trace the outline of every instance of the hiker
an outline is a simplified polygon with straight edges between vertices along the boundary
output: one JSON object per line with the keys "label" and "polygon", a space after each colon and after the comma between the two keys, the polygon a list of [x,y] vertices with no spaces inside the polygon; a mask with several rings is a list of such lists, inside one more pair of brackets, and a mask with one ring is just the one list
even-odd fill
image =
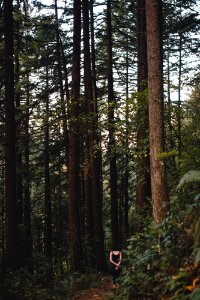
{"label": "hiker", "polygon": [[113,286],[115,289],[117,281],[117,280],[120,274],[120,270],[122,258],[122,254],[118,247],[114,247],[114,250],[110,251],[109,260],[111,264],[111,268],[112,280]]}

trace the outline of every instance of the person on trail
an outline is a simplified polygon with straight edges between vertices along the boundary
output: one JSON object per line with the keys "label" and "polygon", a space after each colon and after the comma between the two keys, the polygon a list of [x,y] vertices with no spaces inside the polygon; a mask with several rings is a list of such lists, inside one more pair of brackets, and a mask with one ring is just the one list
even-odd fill
{"label": "person on trail", "polygon": [[122,255],[121,251],[118,250],[118,247],[114,247],[114,250],[110,251],[109,258],[109,260],[111,264],[111,269],[112,279],[113,287],[116,287],[117,280],[120,274],[120,268],[122,259]]}

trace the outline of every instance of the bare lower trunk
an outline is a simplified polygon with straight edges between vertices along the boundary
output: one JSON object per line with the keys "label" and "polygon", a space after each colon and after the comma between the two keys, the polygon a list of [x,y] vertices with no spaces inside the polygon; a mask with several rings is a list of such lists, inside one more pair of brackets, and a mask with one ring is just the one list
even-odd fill
{"label": "bare lower trunk", "polygon": [[158,223],[162,221],[166,215],[167,211],[167,201],[168,197],[167,192],[167,185],[165,163],[161,155],[164,151],[164,115],[163,86],[162,57],[162,33],[161,29],[162,11],[162,1],[158,0],[148,0],[146,3],[147,35],[148,65],[148,88],[149,110],[150,147],[151,178],[154,222]]}

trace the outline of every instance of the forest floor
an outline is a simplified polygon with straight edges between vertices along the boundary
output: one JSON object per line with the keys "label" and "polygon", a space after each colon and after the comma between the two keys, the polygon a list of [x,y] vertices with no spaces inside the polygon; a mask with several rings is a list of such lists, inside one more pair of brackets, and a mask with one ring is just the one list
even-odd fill
{"label": "forest floor", "polygon": [[111,276],[107,275],[103,277],[101,281],[101,285],[99,287],[91,288],[90,288],[86,290],[80,291],[76,294],[74,296],[72,299],[73,300],[108,300],[109,298],[113,293],[113,289],[112,285]]}

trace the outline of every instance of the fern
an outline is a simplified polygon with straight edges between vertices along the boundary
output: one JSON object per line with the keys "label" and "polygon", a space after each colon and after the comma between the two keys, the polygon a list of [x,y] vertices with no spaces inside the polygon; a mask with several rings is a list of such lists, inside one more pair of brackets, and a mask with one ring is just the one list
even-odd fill
{"label": "fern", "polygon": [[177,186],[177,189],[181,189],[185,184],[193,182],[200,181],[200,171],[198,170],[192,170],[188,171],[186,174],[185,173],[182,177],[179,182]]}

